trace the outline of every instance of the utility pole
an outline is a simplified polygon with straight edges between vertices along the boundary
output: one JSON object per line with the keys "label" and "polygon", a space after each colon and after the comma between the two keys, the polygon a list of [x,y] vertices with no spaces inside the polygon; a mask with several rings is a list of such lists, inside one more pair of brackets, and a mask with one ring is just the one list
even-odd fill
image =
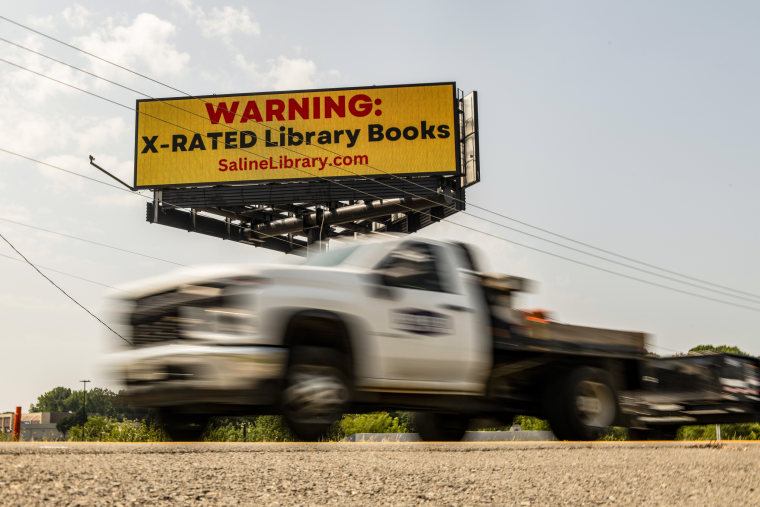
{"label": "utility pole", "polygon": [[83,383],[84,403],[83,402],[84,421],[82,427],[82,441],[86,440],[85,439],[85,425],[87,421],[86,402],[86,384],[92,381],[88,380],[81,380],[79,381]]}

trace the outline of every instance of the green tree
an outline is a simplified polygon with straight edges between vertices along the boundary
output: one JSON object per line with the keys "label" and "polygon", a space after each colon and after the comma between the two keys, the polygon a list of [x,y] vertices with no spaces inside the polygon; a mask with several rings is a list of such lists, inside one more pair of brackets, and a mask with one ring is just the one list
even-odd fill
{"label": "green tree", "polygon": [[519,424],[522,430],[527,431],[551,431],[548,421],[540,419],[531,416],[521,415],[517,415],[513,421],[513,425]]}
{"label": "green tree", "polygon": [[131,407],[126,399],[124,390],[120,390],[112,401],[115,413],[113,417],[117,419],[134,420],[141,420],[145,419],[151,422],[157,417],[157,411],[140,408]]}
{"label": "green tree", "polygon": [[717,346],[711,345],[699,345],[694,347],[689,350],[689,353],[698,352],[708,351],[730,353],[749,356],[749,354],[743,351],[735,346],[721,345]]}
{"label": "green tree", "polygon": [[[86,392],[86,410],[88,414],[99,415],[107,417],[118,417],[117,394],[107,388],[94,387]],[[79,392],[80,400],[84,399],[83,393]]]}
{"label": "green tree", "polygon": [[87,422],[82,426],[75,426],[71,428],[67,438],[72,441],[96,441],[119,442],[152,442],[169,441],[168,437],[161,429],[155,421],[149,422],[145,420],[139,421],[130,420],[124,421],[117,421],[111,418],[106,418],[98,416],[88,417]]}
{"label": "green tree", "polygon": [[[721,438],[727,440],[760,440],[760,423],[745,423],[721,424]],[[684,426],[679,429],[677,439],[682,440],[716,440],[716,425],[702,425],[700,426]]]}
{"label": "green tree", "polygon": [[246,441],[257,441],[280,442],[293,441],[297,440],[285,423],[281,416],[269,415],[263,415],[255,418],[254,425],[248,431]]}
{"label": "green tree", "polygon": [[[122,392],[116,393],[107,388],[93,387],[86,392],[86,410],[88,415],[98,415],[119,420],[126,419],[137,420],[151,416],[147,411],[133,408],[129,406],[124,397]],[[30,406],[30,412],[76,412],[83,408],[84,402],[84,392],[80,390],[73,390],[59,386],[39,396],[37,403]]]}
{"label": "green tree", "polygon": [[85,413],[83,408],[79,408],[76,412],[59,420],[55,427],[62,433],[67,434],[74,426],[81,426],[85,424],[87,420]]}
{"label": "green tree", "polygon": [[257,442],[274,442],[295,441],[296,439],[284,423],[281,416],[269,415],[263,415],[255,417],[221,417],[213,418],[206,430],[203,437],[204,441],[217,441],[238,442],[242,441]]}
{"label": "green tree", "polygon": [[79,407],[72,408],[71,404],[72,400],[72,390],[65,387],[58,386],[38,397],[37,403],[30,406],[30,412],[61,412],[74,411]]}
{"label": "green tree", "polygon": [[[88,414],[109,416],[114,415],[115,410],[113,406],[117,395],[108,389],[94,387],[86,392],[86,410]],[[84,407],[85,399],[85,393],[81,390],[71,391],[70,396],[65,400],[65,404],[68,406],[70,411],[78,411]]]}
{"label": "green tree", "polygon": [[356,414],[346,414],[337,424],[337,431],[332,435],[332,439],[338,440],[357,433],[405,433],[409,432],[408,427],[396,417],[394,417],[387,412],[372,412],[374,413]]}

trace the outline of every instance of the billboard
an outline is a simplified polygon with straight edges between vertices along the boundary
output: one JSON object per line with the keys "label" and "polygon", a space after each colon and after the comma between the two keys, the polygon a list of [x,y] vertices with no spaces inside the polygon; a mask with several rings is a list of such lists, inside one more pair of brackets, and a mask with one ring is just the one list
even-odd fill
{"label": "billboard", "polygon": [[454,83],[427,84],[250,94],[138,100],[136,110],[135,169],[135,188],[150,188],[348,177],[359,177],[383,175],[457,174],[460,157],[457,135],[457,105]]}

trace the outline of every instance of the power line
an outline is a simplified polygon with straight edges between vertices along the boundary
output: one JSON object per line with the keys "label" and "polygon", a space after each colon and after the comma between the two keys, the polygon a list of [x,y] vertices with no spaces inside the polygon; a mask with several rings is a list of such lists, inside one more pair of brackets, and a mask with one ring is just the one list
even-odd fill
{"label": "power line", "polygon": [[[130,190],[122,187],[98,180],[76,172],[68,170],[59,166],[44,162],[34,158],[0,147],[0,151],[58,170],[71,175],[80,177],[96,183],[99,183],[147,200],[153,200],[153,197],[147,196],[142,194],[137,191]],[[180,208],[182,207],[167,201],[161,201],[165,204],[174,208]],[[290,244],[290,241],[277,237],[272,238]],[[242,226],[237,224],[231,224],[231,226],[240,229],[246,229]],[[165,261],[182,266],[186,265],[177,263],[171,261]],[[55,231],[51,231],[43,229],[43,230],[57,234],[62,234]],[[107,245],[102,245],[112,248],[118,248]],[[84,241],[89,241],[81,238],[73,238],[76,239],[81,239]],[[26,224],[18,224],[23,225],[29,226]],[[271,209],[278,209],[273,207]]]}
{"label": "power line", "polygon": [[[584,266],[600,271],[668,290],[724,304],[760,312],[760,308],[730,302],[654,282],[590,264],[582,261],[537,248],[484,231],[449,220],[449,223],[466,229],[493,237],[512,244]],[[24,70],[27,70],[44,78],[63,84],[69,87],[83,91],[88,94],[134,111],[134,109],[128,106],[87,91],[75,86],[45,75],[8,61],[1,59],[0,60]],[[340,182],[317,176],[317,178],[326,180],[343,187],[360,192],[376,199],[380,198],[368,192],[359,190]],[[188,131],[193,132],[191,129],[157,118],[158,120],[178,127]],[[246,150],[241,151],[260,157],[264,157],[256,153]],[[573,248],[564,246],[567,248],[584,253],[586,253]],[[301,172],[308,174],[308,171],[297,169]],[[702,290],[708,290],[710,289],[699,288]],[[431,201],[437,205],[441,204]],[[731,297],[738,298],[739,296],[732,296]],[[560,247],[565,245],[558,244]]]}
{"label": "power line", "polygon": [[80,177],[102,185],[104,185],[123,191],[132,193],[132,192],[122,187],[106,182],[69,170],[32,158],[4,148],[0,147],[0,151],[43,165],[62,171],[66,173]]}
{"label": "power line", "polygon": [[[760,312],[760,308],[727,302],[722,300],[664,285],[610,270],[557,254],[524,244],[462,224],[449,220],[450,224],[489,236],[502,241],[558,258],[590,268],[661,288],[696,297],[720,303],[739,307],[754,311]],[[38,161],[29,157],[22,156],[22,158],[37,162]],[[29,225],[9,220],[5,220],[25,226]],[[132,194],[147,197],[138,193],[129,191]],[[77,173],[67,171],[72,174],[82,176]],[[56,233],[56,232],[43,229],[47,232]],[[287,241],[284,238],[280,241]],[[109,245],[102,245],[114,248]]]}
{"label": "power line", "polygon": [[[47,271],[53,272],[93,284],[98,285],[102,287],[114,290],[122,290],[122,289],[96,281],[66,272],[45,266],[37,264],[37,268],[38,267]],[[20,262],[24,262],[24,260],[3,254],[0,254],[0,256],[14,261]]]}
{"label": "power line", "polygon": [[46,275],[34,264],[25,257],[5,236],[0,233],[0,239],[4,240],[17,254],[39,274],[78,306],[99,322],[114,334],[129,344],[131,344],[130,341],[116,331],[73,297]]}
{"label": "power line", "polygon": [[[449,223],[477,232],[526,248],[607,273],[684,294],[704,299],[755,311],[760,311],[759,308],[733,303],[653,282],[648,280],[624,274],[564,256],[533,247],[449,220]],[[544,241],[613,263],[619,264],[630,269],[635,269],[656,276],[663,277],[682,284],[693,285],[689,283],[674,279],[624,264],[546,239],[472,214],[467,215],[473,217]],[[1,61],[30,72],[68,87],[79,90],[87,94],[133,111],[136,109],[72,85],[0,58]],[[337,185],[362,193],[376,199],[381,199],[370,193],[324,177],[316,176],[316,178],[325,180]],[[146,113],[140,113],[176,127],[195,133],[192,129],[173,123]],[[729,297],[741,299],[748,299],[742,297],[724,293],[698,286],[694,286],[702,290],[720,293]],[[427,200],[438,206],[442,206],[441,204],[418,195],[404,191],[406,193]],[[261,158],[267,158],[252,151],[238,148],[242,151]],[[297,168],[295,169],[312,176],[308,171]],[[383,182],[378,182],[388,187],[400,190]],[[352,173],[365,179],[370,179],[363,175]],[[352,172],[342,168],[345,172]],[[299,152],[289,149],[295,153]],[[280,239],[286,242],[288,240]],[[410,208],[411,211],[416,211]]]}
{"label": "power line", "polygon": [[[617,257],[658,270],[714,287],[729,290],[749,297],[737,295],[668,276],[602,256],[570,246],[464,211],[463,214],[512,231],[592,257],[653,276],[696,288],[713,292],[729,297],[755,303],[760,303],[760,295],[736,289],[664,268],[601,248],[510,217],[470,202],[470,206],[559,238]],[[119,87],[155,100],[179,110],[201,117],[203,116],[188,110],[174,105],[164,100],[155,98],[147,94],[54,58],[3,38],[2,41],[43,57]],[[428,190],[413,180],[401,178],[394,174],[373,166],[366,166],[397,179],[409,182],[416,186]],[[425,198],[411,192],[380,182],[385,186],[415,197]],[[181,91],[156,80],[151,80],[205,103],[209,102]],[[317,144],[315,147],[332,154],[341,155],[339,153]],[[331,166],[358,176],[367,177],[341,167]],[[262,122],[255,123],[273,131],[274,128]],[[288,147],[282,148],[297,154],[303,155],[296,150]],[[227,129],[238,131],[240,130],[228,125],[224,125]],[[465,201],[454,196],[452,199],[458,202],[465,203]],[[248,150],[243,151],[258,156],[262,156]],[[107,60],[102,60],[113,65],[119,65]],[[243,116],[236,112],[232,112],[236,116]],[[178,127],[183,128],[179,125],[173,124]]]}
{"label": "power line", "polygon": [[[521,243],[456,222],[449,220],[450,224],[492,237],[496,239],[574,263],[593,269],[661,288],[696,297],[720,303],[739,307],[755,311],[760,311],[758,308],[728,302],[707,296],[667,286],[636,277],[620,273],[557,254]],[[34,162],[39,162],[57,169],[63,169],[53,165],[41,162],[30,157],[25,156],[0,148],[0,150]],[[113,185],[109,185],[134,195],[149,199],[149,197]],[[71,171],[65,171],[71,174],[84,177],[99,183],[99,180],[95,180]],[[280,238],[276,238],[282,241],[287,242],[287,240]],[[47,230],[45,232],[56,232]],[[19,225],[28,225],[19,223]]]}
{"label": "power line", "polygon": [[510,243],[535,251],[600,271],[661,288],[696,297],[728,305],[739,307],[758,312],[760,312],[760,308],[729,302],[715,298],[668,286],[637,277],[614,271],[558,254],[544,250],[511,240],[502,237],[488,232],[477,229],[449,220],[449,223]]}
{"label": "power line", "polygon": [[[665,268],[599,247],[531,224],[473,203],[469,201],[470,206],[502,218],[582,246],[638,264],[683,278],[711,286],[749,296],[754,299],[750,299],[719,291],[714,291],[720,294],[739,299],[755,302],[755,299],[760,299],[760,295],[737,289]],[[543,241],[631,269],[703,290],[714,290],[692,283],[666,276],[610,259],[556,242],[467,212],[461,211],[466,215]],[[72,45],[0,15],[2,19],[87,55],[194,99],[209,103],[202,98],[145,75]],[[49,56],[5,39],[0,39],[8,43],[84,73],[128,90],[142,95],[187,112],[193,113],[148,95]],[[405,179],[376,167],[368,165],[366,166],[397,179],[405,181],[426,190],[428,189],[411,179]],[[336,155],[341,154],[317,144],[317,148]],[[412,196],[421,197],[413,193],[381,183]],[[262,122],[254,122],[274,132],[274,128]],[[363,176],[343,168],[336,168],[359,176]],[[465,201],[454,196],[452,200],[458,202],[465,203]],[[284,147],[282,148],[299,154],[297,150]],[[242,116],[240,113],[232,112],[236,116]],[[232,127],[224,125],[233,130],[237,130]]]}
{"label": "power line", "polygon": [[[164,123],[177,127],[192,133],[198,133],[189,128],[163,119],[147,113],[138,111],[134,108],[94,93],[44,74],[30,69],[10,61],[0,58],[0,61],[60,84],[79,91],[121,107],[153,118]],[[381,200],[381,198],[370,193],[333,180],[312,174],[300,168],[293,168],[296,170],[318,179],[328,181],[336,185],[364,194],[377,200]],[[240,150],[265,160],[267,157],[249,150],[237,148]],[[416,196],[426,200],[436,205],[441,205],[424,197]],[[272,236],[274,238],[289,243],[288,241],[283,239]],[[364,179],[371,180],[365,176],[356,174]],[[397,188],[383,183],[383,185],[395,189]],[[415,211],[413,208],[407,208],[411,211]],[[231,127],[227,127],[236,130],[238,130]],[[293,150],[288,150],[297,153]]]}
{"label": "power line", "polygon": [[180,263],[130,250],[76,236],[28,224],[0,216],[0,220],[9,223],[49,233],[95,245],[147,258],[184,267],[187,265]]}
{"label": "power line", "polygon": [[[469,202],[469,205],[510,221],[514,222],[551,235],[604,253],[671,274],[716,287],[724,289],[755,298],[760,298],[760,294],[756,294],[737,289],[706,280],[665,268],[621,254],[581,241],[572,238],[528,223],[488,209]],[[685,283],[682,280],[677,283]],[[697,287],[697,285],[691,284],[687,284]],[[648,272],[644,270],[639,271]]]}
{"label": "power line", "polygon": [[188,95],[186,92],[172,87],[152,78],[103,58],[71,44],[65,42],[25,25],[0,15],[0,19],[20,27],[44,37],[82,53],[126,71],[133,74],[178,92],[184,95]]}

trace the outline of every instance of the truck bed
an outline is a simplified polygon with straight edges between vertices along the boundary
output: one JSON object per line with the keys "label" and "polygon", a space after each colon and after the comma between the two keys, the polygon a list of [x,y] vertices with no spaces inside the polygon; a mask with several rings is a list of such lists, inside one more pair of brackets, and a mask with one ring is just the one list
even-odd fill
{"label": "truck bed", "polygon": [[526,320],[523,325],[511,325],[498,319],[492,319],[492,333],[496,350],[506,350],[525,349],[535,351],[575,354],[612,356],[630,356],[645,357],[646,334],[642,333],[571,325],[547,321],[543,322]]}
{"label": "truck bed", "polygon": [[513,351],[520,349],[534,351],[573,354],[615,356],[645,356],[646,334],[639,332],[622,331],[564,324],[540,317],[527,315],[523,312],[513,310],[513,293],[529,291],[530,282],[523,278],[499,274],[479,273],[481,283],[490,312],[491,330],[495,349]]}

